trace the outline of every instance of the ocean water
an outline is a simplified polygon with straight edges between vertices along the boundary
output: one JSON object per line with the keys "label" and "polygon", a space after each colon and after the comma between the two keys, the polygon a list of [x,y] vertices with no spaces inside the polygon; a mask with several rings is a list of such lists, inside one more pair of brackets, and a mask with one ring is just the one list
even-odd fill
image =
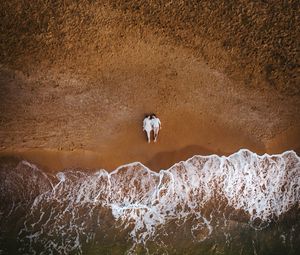
{"label": "ocean water", "polygon": [[288,151],[278,155],[259,155],[244,149],[227,157],[214,155],[208,156],[195,156],[185,161],[180,162],[168,169],[154,172],[139,162],[124,165],[109,173],[103,169],[93,172],[75,169],[68,169],[55,175],[48,174],[29,162],[12,160],[1,161],[0,170],[0,254],[300,254],[300,159],[294,151]]}

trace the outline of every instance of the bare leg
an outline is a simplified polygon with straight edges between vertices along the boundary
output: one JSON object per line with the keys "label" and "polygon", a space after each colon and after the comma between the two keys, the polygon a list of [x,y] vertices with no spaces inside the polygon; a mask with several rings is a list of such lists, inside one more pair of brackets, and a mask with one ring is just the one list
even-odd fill
{"label": "bare leg", "polygon": [[151,133],[151,131],[146,131],[147,135],[148,143],[150,143]]}
{"label": "bare leg", "polygon": [[159,128],[155,128],[154,131],[154,142],[158,142],[157,141],[159,130]]}

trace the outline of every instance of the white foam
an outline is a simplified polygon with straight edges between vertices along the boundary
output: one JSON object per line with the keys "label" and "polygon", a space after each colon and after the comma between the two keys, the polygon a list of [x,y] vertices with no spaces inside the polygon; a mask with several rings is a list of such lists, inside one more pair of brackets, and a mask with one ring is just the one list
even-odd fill
{"label": "white foam", "polygon": [[[248,217],[250,224],[258,219],[262,222],[266,223],[277,218],[299,203],[300,195],[300,160],[294,151],[289,151],[276,155],[265,154],[261,156],[244,149],[227,157],[214,155],[206,156],[195,156],[185,161],[180,162],[166,170],[162,170],[157,173],[137,162],[121,166],[109,174],[106,170],[100,170],[92,174],[76,171],[67,171],[56,175],[58,180],[53,189],[43,193],[35,200],[29,215],[34,215],[48,208],[48,213],[39,216],[31,229],[27,226],[25,232],[35,231],[35,235],[30,235],[30,239],[41,238],[47,230],[48,236],[63,235],[69,242],[54,245],[45,239],[47,246],[58,252],[67,252],[82,249],[82,240],[78,237],[86,232],[86,239],[91,240],[96,233],[90,230],[91,226],[89,219],[97,216],[97,228],[103,227],[99,216],[100,208],[109,209],[119,228],[129,231],[128,237],[135,243],[145,244],[150,240],[155,240],[158,230],[173,220],[177,224],[183,224],[192,218],[191,229],[191,234],[195,241],[203,241],[212,234],[216,225],[215,215],[223,215],[225,221],[228,216],[225,210],[242,210]],[[209,214],[204,211],[209,207],[213,207]],[[49,214],[49,205],[53,206]]]}

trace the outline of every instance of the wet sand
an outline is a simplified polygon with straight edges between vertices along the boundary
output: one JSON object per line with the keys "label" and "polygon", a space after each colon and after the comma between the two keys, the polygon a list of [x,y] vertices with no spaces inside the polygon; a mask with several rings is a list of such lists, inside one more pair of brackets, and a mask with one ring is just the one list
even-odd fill
{"label": "wet sand", "polygon": [[142,131],[140,122],[134,123],[127,123],[127,128],[124,128],[119,134],[99,146],[93,150],[88,150],[76,149],[71,151],[42,148],[23,148],[18,150],[6,151],[1,151],[0,156],[16,156],[27,160],[38,165],[47,171],[54,172],[68,168],[99,169],[103,169],[111,171],[121,165],[137,161],[142,163],[151,169],[157,171],[168,168],[179,161],[188,159],[194,155],[209,155],[213,154],[222,155],[228,155],[242,148],[247,148],[259,154],[268,153],[277,154],[289,149],[294,149],[299,155],[299,149],[296,147],[299,140],[299,133],[297,128],[291,129],[269,141],[265,144],[259,140],[257,140],[239,130],[231,128],[225,128],[219,125],[214,121],[212,126],[210,121],[193,118],[186,113],[185,118],[179,119],[186,125],[178,125],[178,121],[172,116],[162,116],[163,128],[160,133],[158,142],[148,144],[145,135]]}

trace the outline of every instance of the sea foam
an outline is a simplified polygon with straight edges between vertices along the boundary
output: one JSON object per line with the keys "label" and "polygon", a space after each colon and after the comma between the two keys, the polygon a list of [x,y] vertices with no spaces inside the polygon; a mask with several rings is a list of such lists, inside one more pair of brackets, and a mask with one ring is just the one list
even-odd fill
{"label": "sea foam", "polygon": [[164,229],[169,225],[180,226],[187,224],[192,239],[196,242],[204,241],[220,229],[226,229],[229,220],[236,219],[258,230],[264,228],[294,207],[299,208],[300,194],[300,159],[293,150],[276,155],[260,155],[244,149],[227,157],[214,155],[208,156],[195,156],[185,161],[180,162],[168,169],[154,172],[139,162],[124,165],[109,173],[102,169],[93,173],[71,170],[57,173],[56,176],[47,175],[35,166],[25,161],[20,162],[15,169],[1,168],[1,201],[5,201],[6,205],[1,205],[1,220],[8,219],[18,212],[21,203],[24,208],[24,223],[20,228],[18,235],[21,251],[35,252],[38,247],[42,247],[45,254],[56,252],[64,255],[74,251],[82,253],[84,244],[93,241],[99,236],[109,232],[109,226],[123,233],[123,237],[133,245],[127,253],[134,253],[137,244],[145,246],[152,241],[166,245],[165,237],[170,233]]}

